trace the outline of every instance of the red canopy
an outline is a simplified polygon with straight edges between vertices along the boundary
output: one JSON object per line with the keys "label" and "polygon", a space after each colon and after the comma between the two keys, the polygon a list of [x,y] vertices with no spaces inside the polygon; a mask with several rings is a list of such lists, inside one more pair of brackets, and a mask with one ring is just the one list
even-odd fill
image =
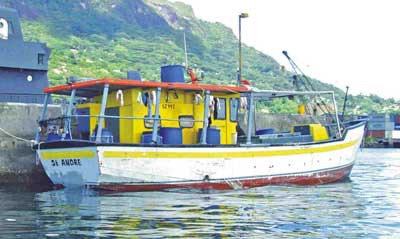
{"label": "red canopy", "polygon": [[183,90],[192,91],[204,91],[208,90],[212,92],[243,93],[249,91],[249,88],[244,86],[223,86],[200,84],[181,83],[161,82],[144,81],[132,80],[109,78],[104,78],[102,79],[92,80],[81,82],[74,83],[52,87],[46,88],[44,90],[45,93],[51,93],[65,95],[70,95],[72,90],[73,89],[77,89],[76,94],[78,96],[87,97],[91,97],[101,95],[105,84],[109,84],[110,88],[110,91],[123,89],[138,88],[158,88]]}

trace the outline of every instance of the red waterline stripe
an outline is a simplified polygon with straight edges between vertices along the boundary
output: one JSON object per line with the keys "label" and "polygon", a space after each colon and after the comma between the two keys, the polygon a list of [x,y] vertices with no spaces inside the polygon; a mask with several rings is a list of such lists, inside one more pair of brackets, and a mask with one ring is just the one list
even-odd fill
{"label": "red waterline stripe", "polygon": [[215,182],[182,183],[164,184],[108,184],[92,185],[91,187],[95,189],[113,191],[159,191],[167,189],[178,188],[206,189],[221,190],[228,190],[240,188],[248,188],[272,185],[286,184],[297,185],[315,185],[335,182],[344,179],[350,175],[353,165],[350,165],[343,168],[313,173],[309,175],[299,175],[281,176],[261,178],[253,179],[231,180]]}

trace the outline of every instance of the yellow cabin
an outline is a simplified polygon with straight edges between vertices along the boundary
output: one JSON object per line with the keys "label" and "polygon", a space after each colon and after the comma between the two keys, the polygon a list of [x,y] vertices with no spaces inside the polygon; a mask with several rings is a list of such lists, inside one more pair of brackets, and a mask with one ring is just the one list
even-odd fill
{"label": "yellow cabin", "polygon": [[[151,143],[154,120],[158,120],[155,114],[156,108],[157,89],[159,91],[159,114],[158,127],[159,143],[166,144],[198,144],[205,121],[205,98],[209,96],[207,124],[207,144],[231,144],[236,143],[236,131],[240,94],[237,90],[243,90],[242,87],[224,87],[178,83],[172,84],[161,82],[148,82],[121,80],[114,80],[110,85],[111,92],[107,96],[104,121],[101,127],[112,135],[114,143],[133,144]],[[96,133],[102,98],[102,94],[92,97],[92,102],[85,103],[77,105],[77,114],[82,116],[77,120],[81,139],[88,139]],[[118,87],[125,82],[130,86]],[[206,91],[211,92],[208,96]],[[83,116],[90,115],[90,117]]]}

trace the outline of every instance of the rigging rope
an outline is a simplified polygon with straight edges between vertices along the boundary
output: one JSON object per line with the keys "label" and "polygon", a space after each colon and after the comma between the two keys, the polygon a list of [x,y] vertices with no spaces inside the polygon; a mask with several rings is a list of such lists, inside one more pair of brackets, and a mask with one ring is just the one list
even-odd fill
{"label": "rigging rope", "polygon": [[1,131],[5,134],[12,138],[14,138],[18,140],[26,142],[31,144],[31,145],[35,143],[35,140],[30,140],[22,138],[12,134],[4,129],[0,127],[0,131]]}
{"label": "rigging rope", "polygon": [[[311,84],[311,79],[304,74],[304,73],[290,57],[286,51],[281,52],[285,55],[289,62],[295,74],[293,77],[294,79],[294,83],[300,82],[300,80],[302,81],[304,88],[308,91],[316,91],[312,83]],[[334,116],[329,111],[328,106],[320,94],[317,95],[321,103],[320,105],[317,101],[317,106],[321,111],[324,114],[331,118],[331,119],[334,123],[335,119]],[[295,87],[299,90],[300,90],[300,85],[296,84],[295,83]],[[309,109],[307,105],[306,104],[306,109],[311,113],[310,109]],[[312,114],[311,114],[310,115],[313,119]]]}

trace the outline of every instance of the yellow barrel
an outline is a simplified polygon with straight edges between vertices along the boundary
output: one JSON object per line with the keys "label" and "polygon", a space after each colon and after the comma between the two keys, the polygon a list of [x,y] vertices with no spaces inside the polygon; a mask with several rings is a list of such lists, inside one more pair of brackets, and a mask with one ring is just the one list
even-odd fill
{"label": "yellow barrel", "polygon": [[298,113],[302,115],[306,114],[305,113],[305,105],[301,104],[299,105],[298,106]]}

